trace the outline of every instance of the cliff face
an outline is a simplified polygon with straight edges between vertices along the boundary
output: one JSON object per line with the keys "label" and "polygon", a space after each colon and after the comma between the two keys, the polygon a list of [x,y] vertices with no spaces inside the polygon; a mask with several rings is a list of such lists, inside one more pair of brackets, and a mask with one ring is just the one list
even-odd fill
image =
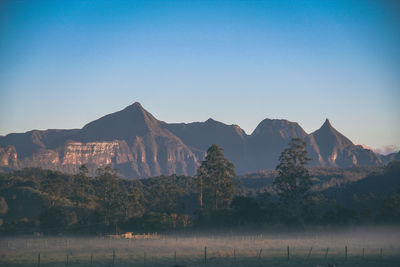
{"label": "cliff face", "polygon": [[355,145],[346,137],[337,131],[330,123],[328,119],[327,119],[321,128],[309,135],[310,144],[318,153],[318,160],[314,158],[313,164],[316,165],[338,167],[350,167],[356,165],[380,165],[383,163],[378,156],[372,151],[368,149],[365,149],[361,146]]}
{"label": "cliff face", "polygon": [[15,147],[11,146],[6,146],[4,147],[0,147],[0,166],[7,167],[15,168],[18,167],[18,156]]}
{"label": "cliff face", "polygon": [[107,115],[86,125],[82,129],[33,131],[0,137],[0,167],[13,169],[28,167],[39,167],[73,173],[83,164],[87,165],[91,175],[95,174],[97,168],[111,165],[117,168],[120,174],[128,178],[146,177],[174,173],[186,175],[193,175],[204,156],[207,149],[211,144],[215,143],[223,148],[225,156],[234,163],[238,174],[266,169],[276,168],[279,156],[292,138],[303,138],[306,142],[309,155],[312,159],[310,164],[318,166],[347,167],[355,165],[382,165],[381,159],[372,151],[356,145],[332,127],[328,119],[320,129],[310,134],[306,133],[298,123],[282,120],[265,119],[257,127],[252,134],[248,136],[238,125],[229,125],[210,119],[204,122],[169,124],[157,120],[138,103],[134,103],[123,110]]}
{"label": "cliff face", "polygon": [[[120,111],[103,117],[86,125],[80,130],[63,130],[33,131],[23,134],[10,134],[0,139],[0,166],[16,168],[31,167],[39,167],[73,173],[83,164],[87,165],[91,174],[95,174],[97,168],[109,165],[116,167],[123,176],[131,178],[152,176],[175,173],[187,175],[195,173],[198,164],[198,160],[194,153],[177,137],[167,130],[159,126],[160,122],[144,109],[138,102]],[[20,150],[21,156],[17,157]]]}
{"label": "cliff face", "polygon": [[311,134],[307,134],[298,123],[280,119],[265,119],[258,125],[251,135],[247,135],[238,125],[227,125],[210,119],[204,122],[198,122],[186,124],[182,123],[178,124],[163,124],[162,126],[168,129],[177,136],[194,151],[200,151],[198,158],[202,159],[205,152],[212,143],[216,143],[224,149],[224,155],[234,163],[236,171],[240,174],[248,172],[252,172],[264,169],[273,169],[277,166],[279,157],[281,153],[286,147],[292,138],[301,138],[306,142],[307,146],[308,155],[312,160],[309,165],[318,166],[341,167],[349,167],[355,165],[381,165],[382,163],[376,154],[372,151],[353,144],[350,140],[333,128],[328,120],[323,125],[320,129]]}

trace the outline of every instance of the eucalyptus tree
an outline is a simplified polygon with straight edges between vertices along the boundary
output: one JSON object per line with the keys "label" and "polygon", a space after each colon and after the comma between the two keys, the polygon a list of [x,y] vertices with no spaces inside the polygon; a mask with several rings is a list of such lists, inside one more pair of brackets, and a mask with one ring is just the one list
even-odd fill
{"label": "eucalyptus tree", "polygon": [[201,164],[197,171],[197,182],[199,197],[200,209],[211,210],[216,210],[228,208],[235,194],[236,186],[233,178],[236,176],[234,166],[222,153],[222,149],[215,144],[213,144],[207,151],[205,159]]}
{"label": "eucalyptus tree", "polygon": [[311,159],[307,156],[306,144],[301,138],[293,138],[289,143],[288,147],[282,152],[279,158],[279,163],[276,169],[278,171],[278,175],[273,184],[275,190],[280,198],[281,201],[288,210],[294,215],[299,215],[303,208],[308,195],[309,195],[312,184],[311,177],[306,165]]}

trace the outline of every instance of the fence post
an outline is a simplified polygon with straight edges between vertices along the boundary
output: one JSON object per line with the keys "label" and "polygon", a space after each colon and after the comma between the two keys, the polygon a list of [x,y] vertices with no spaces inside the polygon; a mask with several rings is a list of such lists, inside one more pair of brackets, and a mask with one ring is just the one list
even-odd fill
{"label": "fence post", "polygon": [[308,260],[310,258],[313,247],[311,247],[308,254],[307,259]]}
{"label": "fence post", "polygon": [[347,244],[345,247],[345,260],[347,260],[347,253],[348,255]]}
{"label": "fence post", "polygon": [[66,266],[68,266],[69,262],[69,256],[67,253],[66,258]]}
{"label": "fence post", "polygon": [[326,261],[328,255],[329,247],[326,249],[325,258]]}
{"label": "fence post", "polygon": [[115,262],[115,249],[113,249],[112,263],[112,266],[114,266]]}
{"label": "fence post", "polygon": [[233,253],[234,258],[234,262],[236,265],[236,250],[234,247],[234,255]]}
{"label": "fence post", "polygon": [[93,253],[91,253],[90,262],[90,266],[92,266],[93,260]]}
{"label": "fence post", "polygon": [[176,251],[175,249],[174,256],[174,265],[176,265],[177,255],[176,256]]}
{"label": "fence post", "polygon": [[289,262],[290,258],[290,249],[288,245],[287,247],[287,259]]}
{"label": "fence post", "polygon": [[258,260],[262,260],[261,259],[262,248],[261,248],[258,255]]}
{"label": "fence post", "polygon": [[204,252],[204,263],[206,266],[207,262],[207,248],[205,245]]}
{"label": "fence post", "polygon": [[144,266],[146,266],[146,252],[144,252],[144,258],[143,256]]}
{"label": "fence post", "polygon": [[40,267],[40,251],[38,254],[38,267]]}
{"label": "fence post", "polygon": [[381,247],[380,249],[380,256],[381,260],[383,256],[383,252]]}
{"label": "fence post", "polygon": [[362,257],[364,260],[365,253],[365,249],[363,247],[362,252]]}

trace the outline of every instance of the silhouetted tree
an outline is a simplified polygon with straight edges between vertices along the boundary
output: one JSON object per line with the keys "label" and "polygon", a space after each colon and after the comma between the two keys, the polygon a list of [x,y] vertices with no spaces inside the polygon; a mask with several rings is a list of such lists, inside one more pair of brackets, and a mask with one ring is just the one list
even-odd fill
{"label": "silhouetted tree", "polygon": [[175,213],[178,207],[178,201],[180,197],[183,193],[182,194],[182,189],[178,186],[176,176],[165,177],[165,178],[161,180],[157,180],[153,179],[149,182],[150,188],[149,194],[147,196],[148,199],[151,200],[149,204],[149,208],[154,211],[161,212],[171,213]]}
{"label": "silhouetted tree", "polygon": [[123,200],[119,182],[117,170],[110,167],[109,165],[104,168],[98,168],[97,184],[97,192],[101,208],[102,208],[104,219],[104,223],[109,226],[112,222],[116,225],[118,218],[122,213],[122,208],[121,201]]}
{"label": "silhouetted tree", "polygon": [[67,189],[67,184],[63,177],[61,173],[55,172],[54,173],[50,173],[41,183],[41,187],[43,191],[47,192],[49,195],[48,202],[48,206],[50,207],[54,207],[60,199],[64,197],[63,191]]}
{"label": "silhouetted tree", "polygon": [[71,196],[71,200],[74,201],[75,205],[77,206],[81,203],[86,203],[89,199],[89,192],[91,189],[90,177],[88,175],[88,169],[85,165],[81,165],[79,168],[79,173],[73,177],[73,188]]}
{"label": "silhouetted tree", "polygon": [[121,187],[122,194],[121,207],[123,211],[124,222],[131,218],[136,216],[141,217],[145,211],[144,203],[146,200],[143,194],[143,189],[141,183],[136,181],[134,184],[126,181]]}
{"label": "silhouetted tree", "polygon": [[285,207],[294,215],[298,216],[302,210],[304,201],[312,186],[311,177],[308,170],[305,165],[311,160],[307,157],[306,144],[302,139],[294,138],[290,142],[288,147],[281,154],[279,158],[279,163],[276,169],[278,171],[278,175],[273,184],[276,191]]}
{"label": "silhouetted tree", "polygon": [[197,171],[197,180],[200,205],[201,210],[203,208],[207,210],[215,210],[228,208],[235,194],[235,184],[233,180],[235,176],[234,165],[225,158],[222,152],[222,149],[215,144],[213,144],[207,151],[205,159],[201,164]]}

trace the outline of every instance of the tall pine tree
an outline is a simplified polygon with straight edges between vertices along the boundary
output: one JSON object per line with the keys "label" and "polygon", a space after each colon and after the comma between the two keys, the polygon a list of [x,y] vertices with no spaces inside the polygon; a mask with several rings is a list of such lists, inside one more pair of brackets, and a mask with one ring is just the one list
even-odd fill
{"label": "tall pine tree", "polygon": [[282,152],[279,158],[279,163],[277,167],[278,175],[273,184],[276,191],[281,201],[288,210],[294,215],[299,215],[304,205],[307,196],[310,191],[312,184],[311,177],[307,168],[306,165],[311,159],[307,157],[306,144],[301,138],[293,138],[289,144],[289,147]]}
{"label": "tall pine tree", "polygon": [[234,165],[225,158],[222,152],[222,149],[215,144],[213,144],[207,151],[205,159],[201,164],[197,171],[197,181],[200,206],[201,209],[210,210],[216,210],[228,208],[235,194],[236,187],[233,179],[236,175],[234,169]]}

